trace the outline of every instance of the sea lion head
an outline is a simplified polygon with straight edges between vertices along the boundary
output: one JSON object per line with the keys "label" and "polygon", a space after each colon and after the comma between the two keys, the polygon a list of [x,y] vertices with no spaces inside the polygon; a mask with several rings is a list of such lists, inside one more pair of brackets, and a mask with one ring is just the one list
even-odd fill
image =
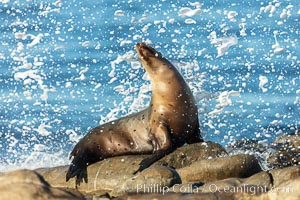
{"label": "sea lion head", "polygon": [[173,67],[171,63],[166,59],[163,57],[161,53],[157,51],[153,48],[142,42],[136,45],[136,48],[137,54],[141,62],[143,67],[147,72],[150,76],[154,74],[156,75],[163,74],[168,70]]}

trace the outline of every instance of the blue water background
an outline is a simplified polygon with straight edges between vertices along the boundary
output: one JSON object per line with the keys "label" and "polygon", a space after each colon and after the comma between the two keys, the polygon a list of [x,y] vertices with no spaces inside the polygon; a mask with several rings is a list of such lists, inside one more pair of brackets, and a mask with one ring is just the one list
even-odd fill
{"label": "blue water background", "polygon": [[[84,1],[11,1],[7,3],[0,3],[0,27],[1,31],[0,44],[0,171],[23,167],[29,168],[54,166],[68,163],[68,154],[76,143],[89,129],[102,123],[136,111],[148,105],[151,92],[141,93],[141,86],[149,86],[149,81],[144,78],[144,69],[132,66],[138,59],[134,54],[129,60],[116,61],[117,57],[134,51],[134,45],[141,41],[151,42],[163,55],[176,64],[191,86],[199,105],[201,127],[205,140],[215,141],[224,145],[233,140],[252,138],[268,143],[279,134],[288,133],[299,128],[300,82],[299,78],[300,68],[300,51],[299,30],[300,9],[298,0],[282,1],[215,1],[210,0],[201,2],[201,13],[191,16],[178,16],[182,8],[196,9],[195,5],[187,1],[120,1],[114,0]],[[237,37],[238,43],[230,47],[225,54],[219,57],[216,47],[209,38],[213,31],[219,39]],[[218,106],[218,95],[227,91],[240,91],[240,96],[228,96],[232,103],[224,107],[221,113],[215,116],[208,114]],[[16,77],[17,72],[25,72],[35,70],[35,76]],[[228,11],[234,11],[238,13],[232,21],[228,17]],[[260,76],[268,79],[267,83],[260,87]],[[276,11],[262,10],[268,5],[274,6]],[[274,53],[276,41],[282,50]],[[41,38],[35,45],[31,43],[40,34]],[[30,36],[19,38],[18,33],[23,33]],[[25,68],[19,67],[31,62],[31,67]],[[241,34],[244,25],[246,35]],[[190,25],[186,19],[194,20]],[[287,11],[287,16],[280,15]],[[115,88],[124,87],[121,91]],[[134,101],[139,99],[139,105]]]}

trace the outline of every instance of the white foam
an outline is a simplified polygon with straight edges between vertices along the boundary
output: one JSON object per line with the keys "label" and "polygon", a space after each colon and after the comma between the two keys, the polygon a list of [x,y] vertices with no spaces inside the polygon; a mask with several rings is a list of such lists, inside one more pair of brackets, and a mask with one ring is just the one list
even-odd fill
{"label": "white foam", "polygon": [[197,23],[194,19],[188,18],[189,19],[185,19],[185,24],[196,24]]}
{"label": "white foam", "polygon": [[179,14],[177,14],[181,17],[193,17],[193,16],[201,14],[202,12],[200,8],[197,8],[193,10],[193,9],[186,7],[184,7],[179,10]]}
{"label": "white foam", "polygon": [[0,0],[0,3],[6,4],[10,2],[10,0]]}
{"label": "white foam", "polygon": [[15,37],[16,39],[20,39],[25,40],[27,38],[27,34],[24,32],[17,32],[16,34],[15,32]]}
{"label": "white foam", "polygon": [[68,130],[70,129],[66,130],[66,134],[70,135],[69,136],[70,141],[76,142],[80,141],[78,140],[83,136],[79,136],[74,130]]}
{"label": "white foam", "polygon": [[236,22],[236,19],[235,18],[238,14],[238,12],[234,11],[229,11],[227,15],[227,18],[232,22]]}
{"label": "white foam", "polygon": [[114,16],[124,16],[125,14],[126,13],[122,10],[117,10],[114,12]]}
{"label": "white foam", "polygon": [[213,122],[212,120],[208,120],[207,122],[202,125],[207,126],[211,129],[215,129],[215,125],[214,127]]}
{"label": "white foam", "polygon": [[90,45],[90,41],[84,41],[86,42],[82,42],[82,46],[84,47],[88,47]]}
{"label": "white foam", "polygon": [[277,40],[277,37],[278,31],[274,31],[274,35],[275,43],[276,44],[272,45],[273,50],[274,48],[273,52],[277,54],[283,51],[285,51],[285,48],[281,47]]}
{"label": "white foam", "polygon": [[52,126],[50,125],[44,124],[46,123],[41,123],[37,129],[33,129],[36,131],[41,135],[43,136],[47,136],[51,135],[51,132],[46,129],[48,128],[52,128]]}
{"label": "white foam", "polygon": [[86,79],[86,78],[83,72],[81,75],[80,73],[80,76],[74,79],[77,80],[82,81]]}
{"label": "white foam", "polygon": [[[42,16],[47,17],[48,14],[51,13],[55,12],[58,13],[60,12],[60,8],[53,8],[53,10],[50,6],[50,5],[47,6],[43,8],[40,9],[44,11],[40,11],[39,10],[38,15]],[[42,7],[42,4],[41,5]]]}
{"label": "white foam", "polygon": [[247,36],[246,29],[246,19],[244,18],[242,18],[242,20],[240,24],[239,25],[240,29],[241,27],[240,34],[240,35],[244,37]]}
{"label": "white foam", "polygon": [[33,148],[35,152],[36,151],[44,151],[48,149],[49,148],[45,145],[41,144],[35,144]]}
{"label": "white foam", "polygon": [[152,24],[150,23],[146,24],[142,29],[142,32],[147,33],[148,30]]}
{"label": "white foam", "polygon": [[71,88],[73,86],[72,82],[66,82],[65,85],[66,88]]}
{"label": "white foam", "polygon": [[120,41],[120,45],[121,47],[127,45],[132,44],[132,41],[130,40],[126,40],[124,39]]}
{"label": "white foam", "polygon": [[56,6],[58,7],[61,7],[62,5],[62,1],[61,0],[57,0],[57,1],[52,4]]}
{"label": "white foam", "polygon": [[115,87],[114,88],[115,91],[120,93],[125,91],[125,86],[124,85],[120,85]]}
{"label": "white foam", "polygon": [[31,43],[27,44],[28,47],[32,47],[40,43],[41,39],[43,38],[43,34],[39,33],[41,34],[36,35],[38,36],[31,35],[33,34],[29,34],[26,36],[30,36],[32,40]]}
{"label": "white foam", "polygon": [[260,83],[259,81],[259,87],[263,92],[267,92],[268,89],[263,87],[268,83],[268,78],[265,76],[260,75],[259,78]]}
{"label": "white foam", "polygon": [[43,80],[42,76],[38,75],[39,70],[27,70],[29,71],[20,72],[16,72],[14,75],[14,79],[17,81],[26,79],[28,77],[38,82],[38,83],[41,87],[43,84]]}
{"label": "white foam", "polygon": [[140,62],[136,61],[131,61],[131,63],[130,63],[132,68],[134,69],[138,69],[142,67],[141,66]]}
{"label": "white foam", "polygon": [[232,102],[230,98],[232,96],[239,96],[240,94],[240,92],[236,91],[225,91],[221,93],[220,94],[218,99],[219,103],[218,106],[222,107],[226,107],[232,105]]}
{"label": "white foam", "polygon": [[216,33],[215,31],[214,31],[210,33],[209,37],[211,44],[215,46],[217,49],[218,53],[217,58],[222,56],[228,51],[230,47],[238,44],[238,40],[237,36],[233,35],[233,36],[217,38]]}
{"label": "white foam", "polygon": [[269,5],[265,7],[261,7],[260,11],[265,13],[269,12],[269,14],[270,12],[269,17],[272,17],[274,13],[276,10],[276,6],[275,6],[271,4],[269,4]]}
{"label": "white foam", "polygon": [[[224,112],[224,108],[232,105],[232,101],[230,97],[235,96],[240,96],[240,93],[241,92],[232,90],[233,91],[225,91],[221,92],[217,98],[217,102],[218,102],[215,107],[214,110],[210,111],[208,114],[209,117],[213,118],[220,114]],[[211,97],[213,97],[212,94]]]}

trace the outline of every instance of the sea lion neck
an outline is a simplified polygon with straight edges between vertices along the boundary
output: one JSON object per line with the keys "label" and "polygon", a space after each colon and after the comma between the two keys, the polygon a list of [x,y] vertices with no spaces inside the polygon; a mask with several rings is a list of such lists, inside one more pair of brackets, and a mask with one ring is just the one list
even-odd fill
{"label": "sea lion neck", "polygon": [[157,51],[152,47],[148,46],[144,43],[138,43],[136,46],[136,50],[143,67],[148,74],[151,81],[152,89],[152,100],[158,101],[160,102],[164,101],[175,102],[177,101],[179,97],[183,96],[184,97],[186,93],[188,93],[191,91],[186,91],[186,88],[189,88],[183,78],[178,71],[175,66],[172,65],[167,59],[163,57],[161,53]]}

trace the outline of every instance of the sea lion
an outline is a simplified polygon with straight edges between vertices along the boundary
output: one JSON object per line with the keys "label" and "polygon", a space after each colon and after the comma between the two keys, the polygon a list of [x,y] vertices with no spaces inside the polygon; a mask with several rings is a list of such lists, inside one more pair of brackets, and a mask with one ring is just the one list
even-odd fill
{"label": "sea lion", "polygon": [[152,88],[152,92],[151,101],[149,107],[139,112],[99,126],[92,129],[77,143],[69,157],[74,157],[66,176],[66,181],[76,176],[81,182],[82,178],[87,178],[86,170],[87,166],[109,157],[133,154],[153,154],[140,163],[140,168],[136,171],[140,171],[151,165],[152,163],[186,143],[194,143],[203,141],[200,133],[198,117],[198,112],[195,100],[189,87],[175,67],[165,58],[153,48],[143,43],[138,43],[136,46],[137,55],[141,62],[143,67],[150,77]]}

